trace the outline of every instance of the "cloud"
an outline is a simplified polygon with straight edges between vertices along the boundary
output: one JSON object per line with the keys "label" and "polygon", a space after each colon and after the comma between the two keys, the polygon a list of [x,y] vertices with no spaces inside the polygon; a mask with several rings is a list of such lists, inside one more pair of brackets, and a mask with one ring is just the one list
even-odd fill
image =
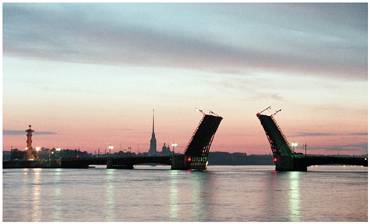
{"label": "cloud", "polygon": [[[267,88],[263,81],[258,80],[255,75],[251,74],[245,74],[244,76],[236,73],[233,77],[229,77],[226,79],[220,78],[219,76],[214,79],[207,78],[207,83],[219,89],[224,92],[228,91],[227,92],[231,95],[239,99],[244,100],[250,102],[251,100],[256,101],[266,100],[281,101],[286,101],[286,98],[280,94],[275,92],[272,88]],[[239,93],[234,91],[244,91],[248,88],[248,94],[243,96],[239,96]]]}
{"label": "cloud", "polygon": [[368,132],[351,132],[353,133],[349,133],[348,135],[352,135],[363,136],[368,136]]}
{"label": "cloud", "polygon": [[[253,46],[244,46],[242,41],[236,44],[231,44],[214,36],[208,36],[207,26],[201,27],[199,35],[183,32],[179,21],[180,28],[176,30],[161,29],[157,26],[146,26],[134,24],[135,18],[128,20],[121,19],[115,10],[110,12],[103,4],[96,6],[89,5],[47,4],[4,4],[4,55],[8,56],[36,58],[40,59],[82,63],[92,63],[118,65],[159,66],[231,73],[241,73],[252,70],[266,70],[285,73],[322,75],[337,78],[337,77],[367,80],[367,50],[367,41],[363,44],[359,40],[361,47],[347,45],[355,41],[347,37],[337,43],[331,39],[323,41],[320,46],[312,47],[308,50],[294,46],[303,46],[316,38],[302,31],[292,33],[292,28],[277,27],[273,24],[261,25],[261,29],[272,30],[271,40],[292,47],[293,51],[288,51],[275,48],[265,48],[272,43],[259,42]],[[96,14],[105,14],[104,18],[96,18]],[[232,16],[229,10],[226,16]],[[328,40],[332,46],[328,49]],[[250,42],[254,40],[250,34]],[[121,4],[116,6],[124,8]],[[249,8],[247,4],[242,6]],[[136,18],[141,17],[137,13]],[[238,33],[230,33],[231,36]],[[246,35],[245,41],[249,40]]]}
{"label": "cloud", "polygon": [[271,93],[267,91],[261,92],[263,91],[253,91],[255,92],[250,91],[250,94],[251,96],[243,98],[243,100],[249,101],[253,100],[254,101],[260,102],[261,100],[265,100],[282,101],[286,101],[286,99],[279,94],[275,93]]}
{"label": "cloud", "polygon": [[284,98],[279,94],[272,94],[271,97],[272,99],[280,101],[284,101]]}
{"label": "cloud", "polygon": [[322,146],[324,145],[318,146],[309,146],[308,149],[311,150],[337,150],[342,151],[340,150],[347,151],[356,151],[367,152],[368,147],[368,143],[367,142],[365,143],[347,144],[333,145],[328,145]]}
{"label": "cloud", "polygon": [[[3,135],[26,135],[25,130],[16,130],[8,129],[4,129],[3,131]],[[37,131],[32,134],[34,135],[54,135],[58,134],[56,132],[46,131]]]}
{"label": "cloud", "polygon": [[368,132],[353,132],[343,133],[325,132],[298,132],[292,136],[297,137],[313,137],[330,136],[367,136],[368,134]]}

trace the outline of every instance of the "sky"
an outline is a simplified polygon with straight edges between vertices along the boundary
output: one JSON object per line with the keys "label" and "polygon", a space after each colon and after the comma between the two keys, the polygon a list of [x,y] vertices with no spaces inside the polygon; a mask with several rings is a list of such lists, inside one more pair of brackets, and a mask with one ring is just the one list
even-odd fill
{"label": "sky", "polygon": [[244,152],[248,154],[271,154],[267,138],[256,116],[257,112],[271,105],[273,109],[266,113],[271,114],[277,110],[282,109],[275,117],[289,141],[299,143],[297,151],[301,151],[305,143],[310,154],[367,154],[368,136],[368,17],[367,3],[314,4],[250,3],[229,4],[193,3],[134,3],[72,3],[3,3],[3,150],[8,150],[12,147],[23,149],[26,145],[25,130],[30,123],[35,131],[33,146],[75,148],[92,152],[98,149],[103,150],[112,144],[117,150],[130,148],[137,152],[148,151],[151,134],[152,110],[155,109],[155,129],[159,150],[164,143],[178,143],[176,151],[181,153],[185,149],[202,116],[195,108],[216,112],[223,117],[210,151]]}

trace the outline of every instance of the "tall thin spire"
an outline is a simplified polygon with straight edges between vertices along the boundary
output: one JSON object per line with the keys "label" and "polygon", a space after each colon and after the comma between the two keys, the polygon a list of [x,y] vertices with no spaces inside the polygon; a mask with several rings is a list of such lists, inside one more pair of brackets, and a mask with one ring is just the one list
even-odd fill
{"label": "tall thin spire", "polygon": [[157,143],[155,135],[154,124],[154,110],[153,108],[153,113],[152,128],[152,135],[150,141],[149,153],[150,155],[154,155],[158,152],[156,150],[157,148]]}
{"label": "tall thin spire", "polygon": [[156,135],[154,133],[154,108],[153,111],[153,118],[152,131],[152,135]]}

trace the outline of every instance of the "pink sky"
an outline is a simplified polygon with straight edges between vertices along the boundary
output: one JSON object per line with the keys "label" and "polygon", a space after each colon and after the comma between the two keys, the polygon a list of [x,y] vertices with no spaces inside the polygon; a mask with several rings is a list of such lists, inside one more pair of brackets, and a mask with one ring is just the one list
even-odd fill
{"label": "pink sky", "polygon": [[368,134],[367,25],[367,4],[330,4],[325,7],[321,4],[246,4],[170,4],[121,4],[117,5],[107,4],[5,4],[4,8],[3,107],[3,149],[8,151],[12,147],[25,148],[25,130],[29,123],[39,134],[34,136],[34,146],[76,148],[93,152],[99,148],[103,151],[109,145],[115,145],[115,150],[131,148],[137,152],[148,151],[151,132],[151,114],[153,107],[156,112],[156,134],[159,149],[163,143],[179,143],[178,151],[184,150],[201,117],[195,108],[214,111],[224,118],[215,137],[211,150],[263,154],[270,153],[269,144],[255,113],[271,104],[275,110],[283,108],[276,118],[289,140],[307,144],[310,153],[343,154],[367,154]]}

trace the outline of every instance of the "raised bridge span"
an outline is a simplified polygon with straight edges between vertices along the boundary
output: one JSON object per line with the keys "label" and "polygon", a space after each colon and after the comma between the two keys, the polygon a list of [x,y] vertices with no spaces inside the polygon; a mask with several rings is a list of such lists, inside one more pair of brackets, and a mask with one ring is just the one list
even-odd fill
{"label": "raised bridge span", "polygon": [[332,164],[339,165],[353,165],[368,166],[367,156],[351,156],[337,155],[339,156],[331,155],[308,155],[300,153],[295,153],[291,148],[285,136],[273,117],[275,115],[264,115],[259,112],[257,116],[265,132],[267,138],[270,144],[273,155],[273,162],[277,171],[307,171],[307,167],[313,165],[328,165]]}

